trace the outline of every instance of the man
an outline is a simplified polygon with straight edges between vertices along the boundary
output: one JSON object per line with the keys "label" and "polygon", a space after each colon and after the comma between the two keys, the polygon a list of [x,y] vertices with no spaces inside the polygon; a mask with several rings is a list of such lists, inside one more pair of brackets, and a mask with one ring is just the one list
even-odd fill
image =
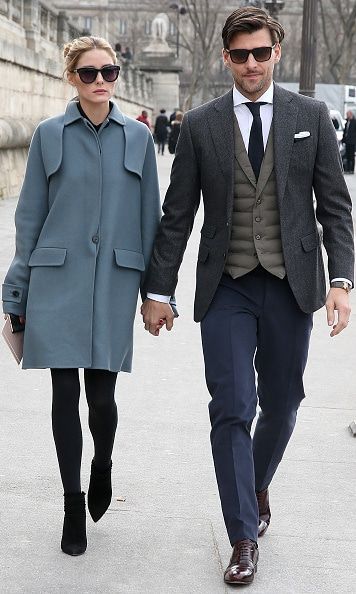
{"label": "man", "polygon": [[345,173],[354,174],[355,162],[356,135],[356,119],[352,111],[348,110],[346,115],[347,119],[345,128],[343,136],[343,143],[345,144],[346,152],[345,159],[346,157],[346,164]]}
{"label": "man", "polygon": [[[273,71],[281,56],[281,45],[284,35],[282,26],[261,9],[248,7],[236,10],[228,17],[222,32],[224,62],[234,78],[234,89],[223,96],[187,113],[183,120],[169,187],[163,207],[164,213],[155,243],[146,285],[148,296],[142,307],[145,328],[157,336],[164,322],[168,330],[172,328],[173,316],[166,302],[175,289],[178,271],[202,193],[205,216],[198,255],[195,306],[195,320],[200,321],[207,385],[212,398],[209,407],[212,427],[211,439],[214,462],[224,518],[233,551],[224,579],[230,584],[245,584],[253,581],[258,559],[257,538],[266,532],[271,518],[268,495],[268,488],[292,433],[299,405],[304,396],[303,379],[312,324],[312,313],[326,303],[328,325],[332,327],[331,336],[337,335],[348,323],[350,312],[348,292],[353,280],[353,240],[350,198],[343,178],[334,129],[325,104],[287,91],[273,84]],[[331,285],[327,298],[320,242],[313,201],[313,189],[316,197],[316,216],[323,228],[323,240],[328,256],[328,268]],[[258,397],[261,410],[252,441],[250,432]],[[255,369],[259,376],[256,396]]]}

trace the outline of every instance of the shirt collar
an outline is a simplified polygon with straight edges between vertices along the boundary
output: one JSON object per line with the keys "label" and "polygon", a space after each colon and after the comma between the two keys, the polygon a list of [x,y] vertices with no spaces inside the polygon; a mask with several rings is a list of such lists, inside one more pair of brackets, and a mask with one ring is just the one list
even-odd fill
{"label": "shirt collar", "polygon": [[[250,102],[250,100],[239,92],[239,91],[234,84],[233,91],[233,99],[234,107],[238,106],[247,102]],[[258,100],[259,102],[262,101],[271,104],[273,104],[273,82],[272,82],[268,89],[265,92]]]}

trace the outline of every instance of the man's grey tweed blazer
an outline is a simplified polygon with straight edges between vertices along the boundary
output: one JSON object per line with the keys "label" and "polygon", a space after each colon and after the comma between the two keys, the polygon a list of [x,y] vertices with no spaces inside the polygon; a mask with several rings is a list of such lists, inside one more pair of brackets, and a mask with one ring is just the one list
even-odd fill
{"label": "man's grey tweed blazer", "polygon": [[[353,280],[354,253],[350,197],[344,180],[335,133],[326,105],[322,102],[293,93],[275,85],[273,111],[274,157],[282,243],[287,277],[298,304],[304,312],[311,313],[324,305],[326,296],[326,287],[320,237],[317,227],[318,220],[323,227],[323,241],[328,257],[329,278],[343,277]],[[179,269],[202,194],[204,205],[204,221],[198,255],[194,317],[197,322],[203,318],[212,300],[223,272],[229,240],[233,205],[234,142],[232,90],[221,97],[188,112],[184,117],[171,174],[171,181],[163,206],[164,213],[155,242],[146,284],[147,292],[169,295],[174,294]],[[299,138],[294,136],[300,132],[309,132]],[[313,190],[316,198],[316,212],[314,207]]]}

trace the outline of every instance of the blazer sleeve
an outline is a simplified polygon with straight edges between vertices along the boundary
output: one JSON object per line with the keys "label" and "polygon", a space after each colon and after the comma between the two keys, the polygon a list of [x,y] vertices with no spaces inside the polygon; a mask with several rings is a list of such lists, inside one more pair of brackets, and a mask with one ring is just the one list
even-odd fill
{"label": "blazer sleeve", "polygon": [[28,265],[30,256],[36,244],[48,212],[48,182],[43,163],[41,148],[40,128],[38,127],[35,132],[30,145],[26,171],[23,184],[15,214],[16,238],[16,248],[15,255],[4,280],[2,291],[3,309],[4,313],[13,313],[19,315],[25,315],[30,274],[30,269]]}
{"label": "blazer sleeve", "polygon": [[354,255],[353,224],[351,212],[352,205],[350,196],[345,182],[340,159],[339,154],[335,132],[326,105],[321,102],[319,116],[319,132],[317,152],[314,170],[313,185],[317,204],[316,211],[316,216],[323,229],[323,241],[328,257],[328,265],[329,279],[342,277],[353,281],[354,275]]}
{"label": "blazer sleeve", "polygon": [[145,284],[146,291],[154,294],[169,295],[174,294],[178,278],[178,271],[181,264],[188,240],[192,230],[195,216],[200,203],[200,177],[198,160],[193,144],[188,113],[183,120],[175,157],[172,167],[170,183],[163,205],[163,214],[154,245],[152,256]]}

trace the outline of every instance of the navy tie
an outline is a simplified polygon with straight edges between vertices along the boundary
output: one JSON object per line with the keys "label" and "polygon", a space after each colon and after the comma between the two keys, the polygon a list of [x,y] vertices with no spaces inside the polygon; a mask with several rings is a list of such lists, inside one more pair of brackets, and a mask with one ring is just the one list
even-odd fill
{"label": "navy tie", "polygon": [[260,115],[260,105],[265,105],[265,102],[246,102],[245,104],[251,112],[253,117],[253,121],[250,132],[248,151],[249,159],[257,181],[258,179],[264,154],[264,148],[262,130],[262,123]]}

